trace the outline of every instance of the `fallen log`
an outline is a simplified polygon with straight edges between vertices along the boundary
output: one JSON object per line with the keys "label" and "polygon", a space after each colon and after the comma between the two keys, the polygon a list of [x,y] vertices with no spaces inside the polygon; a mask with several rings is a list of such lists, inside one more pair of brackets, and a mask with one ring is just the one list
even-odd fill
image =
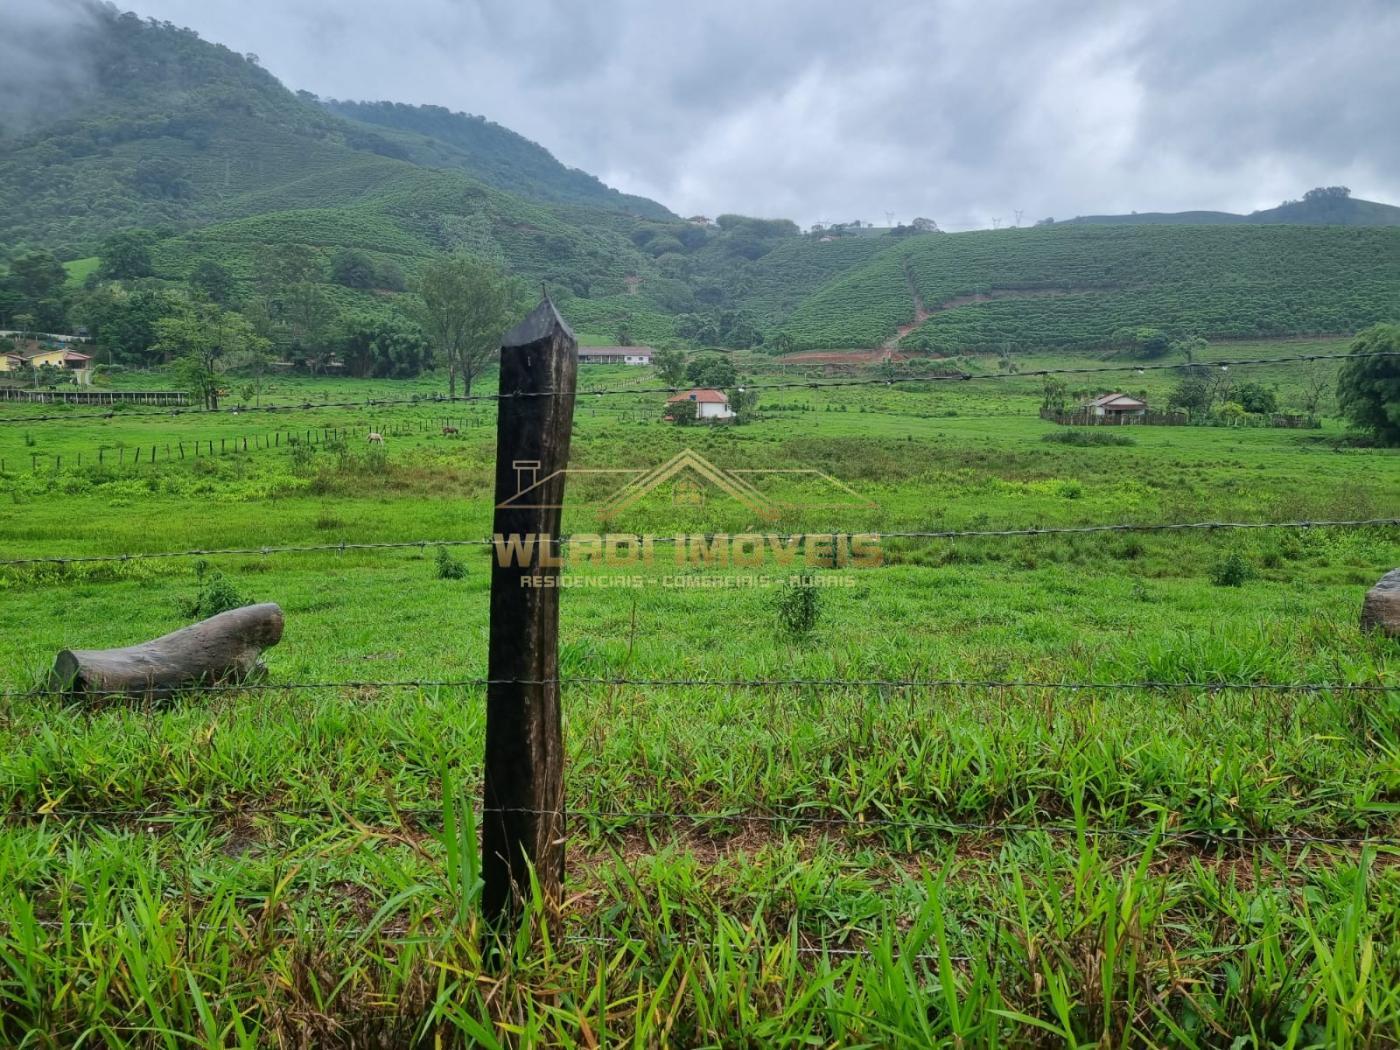
{"label": "fallen log", "polygon": [[69,694],[105,694],[164,698],[192,686],[246,681],[261,669],[260,658],[264,649],[277,645],[282,636],[284,623],[281,607],[270,602],[233,609],[148,642],[124,648],[104,650],[63,650],[57,656],[49,678],[49,690]]}

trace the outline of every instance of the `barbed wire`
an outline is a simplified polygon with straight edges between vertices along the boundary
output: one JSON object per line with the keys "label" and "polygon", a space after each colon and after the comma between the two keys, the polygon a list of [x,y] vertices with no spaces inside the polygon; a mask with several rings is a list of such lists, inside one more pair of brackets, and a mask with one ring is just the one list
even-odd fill
{"label": "barbed wire", "polygon": [[1353,692],[1388,692],[1400,689],[1400,684],[1361,682],[1244,682],[1141,680],[1079,681],[1057,680],[1042,681],[1018,679],[780,677],[762,678],[653,677],[615,676],[563,676],[552,678],[472,678],[222,683],[195,683],[178,687],[152,687],[145,695],[128,690],[52,690],[44,688],[0,691],[0,699],[16,699],[52,695],[70,695],[84,699],[131,698],[158,693],[179,696],[253,692],[338,691],[475,688],[510,685],[533,686],[579,686],[777,690],[789,688],[1002,689],[1073,691],[1165,691],[1303,693]]}
{"label": "barbed wire", "polygon": [[[729,823],[920,831],[958,835],[993,833],[1138,839],[1154,838],[1166,842],[1206,842],[1221,845],[1265,845],[1400,846],[1400,836],[1315,834],[1306,832],[1255,832],[1184,828],[1174,829],[1085,824],[939,820],[930,818],[856,817],[812,812],[810,808],[763,812],[728,811],[614,810],[564,807],[563,811],[523,807],[488,807],[475,800],[472,809],[478,818],[508,814],[628,824],[683,822],[695,824]],[[184,819],[281,816],[305,818],[342,816],[364,826],[385,816],[412,816],[443,815],[444,805],[401,806],[386,800],[383,814],[353,813],[344,807],[327,804],[319,806],[251,805],[188,807],[162,809],[42,807],[36,810],[7,810],[0,817],[6,823],[85,820],[156,824],[172,823]]]}
{"label": "barbed wire", "polygon": [[[1149,363],[1033,369],[1024,371],[979,373],[945,372],[922,375],[743,383],[738,386],[744,391],[842,388],[860,386],[892,386],[896,384],[998,380],[1052,376],[1176,370],[1215,369],[1316,361],[1400,357],[1400,351],[1377,351],[1373,352],[1292,355],[1258,358],[1239,358],[1187,363]],[[0,424],[23,424],[49,421],[100,422],[119,417],[128,418],[147,416],[221,416],[334,409],[367,409],[400,405],[415,406],[494,402],[524,398],[572,396],[576,398],[672,394],[688,390],[687,386],[664,386],[505,392],[474,395],[420,395],[408,398],[374,398],[350,401],[249,406],[238,406],[228,409],[198,409],[177,407],[151,412],[110,412],[77,416],[70,414],[0,418]]]}
{"label": "barbed wire", "polygon": [[[888,539],[953,539],[1027,537],[1125,532],[1143,533],[1291,528],[1296,529],[1400,526],[1400,518],[1299,520],[1258,522],[1213,521],[1173,523],[1120,523],[1074,526],[1040,526],[1000,529],[889,531],[859,528],[824,528],[784,534],[752,533],[786,543],[809,537],[820,538],[851,535],[868,536],[882,541]],[[494,546],[505,541],[485,538],[421,540],[248,547],[198,548],[176,551],[130,552],[99,555],[52,555],[0,559],[0,567],[40,564],[77,564],[189,557],[244,556],[324,552],[342,553],[377,550],[433,549],[447,547]],[[652,546],[671,546],[688,540],[688,536],[651,536]],[[577,540],[574,534],[562,534],[554,542],[565,546]],[[751,533],[703,533],[707,540],[718,535],[747,535]]]}

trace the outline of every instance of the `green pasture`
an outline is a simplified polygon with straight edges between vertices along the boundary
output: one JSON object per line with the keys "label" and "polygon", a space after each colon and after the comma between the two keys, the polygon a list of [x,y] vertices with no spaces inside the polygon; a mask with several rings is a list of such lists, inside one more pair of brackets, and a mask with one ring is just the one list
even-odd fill
{"label": "green pasture", "polygon": [[[1381,1046],[1400,1038],[1400,648],[1357,625],[1364,590],[1400,559],[1400,528],[1373,527],[885,540],[879,567],[678,566],[668,545],[652,565],[602,567],[569,549],[560,635],[571,815],[563,940],[521,940],[503,974],[482,968],[473,801],[480,793],[490,549],[426,547],[274,554],[260,547],[480,539],[490,533],[495,423],[488,401],[218,415],[60,410],[61,421],[0,425],[0,558],[239,547],[252,554],[0,567],[0,793],[0,1035],[27,1045],[796,1045],[996,1045]],[[753,424],[679,429],[659,422],[662,394],[578,397],[571,468],[645,471],[688,448],[785,500],[772,518],[713,493],[699,506],[660,489],[615,520],[600,516],[611,475],[571,478],[565,531],[654,533],[919,531],[1195,521],[1280,521],[1393,516],[1400,502],[1397,453],[1351,446],[1335,419],[1318,429],[1115,427],[1131,444],[1075,446],[1044,439],[1067,430],[1038,419],[1039,378],[766,391]],[[215,587],[229,600],[278,601],[288,621],[261,688],[184,697],[167,704],[73,704],[32,691],[59,648],[121,646],[177,628]],[[286,406],[432,393],[432,384],[277,379],[264,398]],[[797,631],[777,609],[790,575],[821,578],[812,630]],[[661,385],[648,370],[584,370],[583,390]],[[242,437],[254,448],[165,461],[164,446]],[[750,360],[754,382],[834,378]],[[815,475],[783,476],[795,468],[837,478],[858,500],[827,504]],[[1280,345],[1214,346],[1218,357],[1274,356]],[[128,449],[126,464],[93,466],[95,448]],[[1131,387],[1166,392],[1171,375],[1148,372]],[[1045,355],[1021,368],[1104,363]],[[834,683],[759,687],[731,683],[774,678]],[[6,418],[54,413],[54,406],[5,406]],[[1268,366],[1283,395],[1297,379],[1287,366]],[[1330,683],[1320,690],[1269,691],[1267,683]],[[1075,691],[985,681],[1085,683]],[[1237,587],[1219,582],[1226,563],[1244,567]],[[162,450],[154,466],[129,459],[150,444]],[[382,451],[363,440],[371,424],[389,435]],[[299,442],[258,447],[276,429]]]}

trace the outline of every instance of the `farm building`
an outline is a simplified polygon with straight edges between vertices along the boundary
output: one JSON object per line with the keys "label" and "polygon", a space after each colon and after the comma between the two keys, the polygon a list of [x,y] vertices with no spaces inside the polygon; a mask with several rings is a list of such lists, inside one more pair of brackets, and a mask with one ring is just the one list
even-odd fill
{"label": "farm building", "polygon": [[92,360],[92,356],[65,348],[42,348],[38,350],[23,353],[11,351],[0,357],[0,371],[15,371],[25,367],[39,368],[46,365],[56,368],[70,370],[79,370],[89,368]]}
{"label": "farm building", "polygon": [[1085,410],[1095,416],[1124,418],[1144,416],[1148,408],[1146,401],[1120,393],[1109,393],[1094,399],[1084,406]]}
{"label": "farm building", "polygon": [[614,364],[646,366],[651,364],[653,351],[650,347],[639,346],[615,347],[580,347],[578,359],[581,364]]}
{"label": "farm building", "polygon": [[694,388],[669,397],[667,401],[668,406],[676,403],[689,401],[695,404],[695,419],[700,420],[720,420],[733,418],[736,414],[729,406],[729,399],[723,391],[707,388]]}

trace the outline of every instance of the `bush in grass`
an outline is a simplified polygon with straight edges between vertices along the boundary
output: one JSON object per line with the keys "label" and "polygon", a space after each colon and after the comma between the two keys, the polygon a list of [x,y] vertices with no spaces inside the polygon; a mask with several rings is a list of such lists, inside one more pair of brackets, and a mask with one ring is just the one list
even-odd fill
{"label": "bush in grass", "polygon": [[801,641],[809,636],[819,620],[821,611],[821,593],[817,587],[807,583],[787,583],[778,591],[773,600],[773,605],[780,633],[795,641]]}
{"label": "bush in grass", "polygon": [[1213,585],[1239,587],[1255,576],[1254,570],[1247,560],[1238,552],[1232,552],[1210,568],[1209,575]]}
{"label": "bush in grass", "polygon": [[293,472],[299,475],[305,474],[310,468],[315,456],[315,450],[313,446],[293,436],[289,439],[291,443],[291,464]]}
{"label": "bush in grass", "polygon": [[194,566],[199,589],[195,596],[185,599],[181,604],[182,612],[190,618],[203,619],[251,604],[220,571],[210,571],[210,564],[202,559]]}
{"label": "bush in grass", "polygon": [[435,572],[438,579],[455,580],[465,578],[467,574],[467,569],[463,562],[451,555],[446,547],[438,547],[436,554]]}
{"label": "bush in grass", "polygon": [[1041,436],[1043,441],[1070,445],[1078,447],[1099,446],[1128,446],[1135,445],[1136,441],[1131,435],[1115,431],[1105,430],[1058,430]]}

